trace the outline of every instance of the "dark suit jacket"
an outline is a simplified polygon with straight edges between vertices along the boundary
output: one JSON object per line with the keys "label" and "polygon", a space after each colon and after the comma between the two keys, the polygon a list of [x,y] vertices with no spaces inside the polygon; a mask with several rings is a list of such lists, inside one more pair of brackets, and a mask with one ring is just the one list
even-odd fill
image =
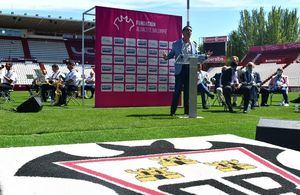
{"label": "dark suit jacket", "polygon": [[231,67],[227,69],[226,69],[222,76],[221,81],[221,82],[223,86],[224,87],[230,85],[231,85],[232,77],[232,73],[233,69]]}
{"label": "dark suit jacket", "polygon": [[[243,73],[244,75],[243,74],[241,82],[244,84],[249,85],[251,81],[251,79],[250,75],[248,71],[247,71]],[[255,84],[261,84],[261,80],[260,75],[258,72],[253,72],[254,80]]]}
{"label": "dark suit jacket", "polygon": [[221,86],[221,77],[222,73],[216,73],[212,78],[216,79],[215,80],[215,88],[217,88]]}

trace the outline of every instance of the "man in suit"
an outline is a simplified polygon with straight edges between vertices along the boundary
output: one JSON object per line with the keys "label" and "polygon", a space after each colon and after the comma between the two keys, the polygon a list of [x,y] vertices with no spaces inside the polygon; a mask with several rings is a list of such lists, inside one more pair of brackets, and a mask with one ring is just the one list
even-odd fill
{"label": "man in suit", "polygon": [[289,106],[288,93],[288,76],[284,75],[283,74],[283,70],[282,68],[278,68],[275,75],[272,77],[269,83],[268,88],[263,88],[261,89],[262,99],[261,106],[268,106],[267,101],[268,101],[269,93],[271,93],[275,92],[280,93],[283,95],[284,101],[282,104],[284,106]]}
{"label": "man in suit", "polygon": [[232,61],[230,65],[231,67],[226,70],[223,75],[222,78],[223,91],[225,99],[226,104],[228,108],[229,112],[233,112],[231,101],[231,97],[233,93],[236,94],[243,94],[244,101],[243,112],[246,113],[248,112],[248,108],[250,97],[250,88],[246,87],[242,85],[241,84],[238,77],[237,68],[239,62],[239,58],[237,56],[233,56],[231,59]]}
{"label": "man in suit", "polygon": [[[171,116],[174,116],[177,109],[179,99],[182,88],[183,86],[184,94],[184,114],[189,114],[189,107],[188,103],[189,97],[188,98],[189,90],[188,86],[189,76],[189,68],[187,65],[183,65],[179,63],[175,63],[175,90],[173,94],[172,103],[170,113]],[[190,26],[185,26],[182,30],[183,38],[180,39],[173,43],[171,51],[167,54],[163,52],[163,57],[166,61],[173,58],[177,59],[178,56],[182,54],[185,55],[190,55],[197,54],[197,44],[193,41],[191,39],[192,31],[192,27]],[[207,55],[203,55],[203,58],[207,59]]]}
{"label": "man in suit", "polygon": [[249,62],[246,67],[246,72],[245,70],[243,77],[242,75],[243,80],[242,81],[242,85],[243,85],[250,88],[250,95],[251,105],[251,109],[255,109],[254,108],[258,100],[258,95],[260,88],[262,82],[261,81],[260,75],[258,72],[254,72],[253,69],[255,68],[255,64],[253,62]]}

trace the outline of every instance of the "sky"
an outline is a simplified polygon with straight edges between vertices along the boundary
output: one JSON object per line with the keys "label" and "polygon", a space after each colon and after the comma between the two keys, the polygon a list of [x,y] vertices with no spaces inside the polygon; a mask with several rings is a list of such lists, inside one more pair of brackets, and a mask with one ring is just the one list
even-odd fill
{"label": "sky", "polygon": [[[26,12],[28,16],[38,14],[42,17],[46,17],[50,16],[57,19],[60,15],[63,18],[71,18],[81,20],[83,12],[95,6],[101,6],[126,9],[182,16],[183,26],[187,23],[187,0],[169,0],[165,1],[159,0],[46,0],[0,0],[0,10],[5,14],[10,14],[12,11],[15,14],[22,15]],[[189,19],[190,23],[193,28],[193,40],[199,42],[202,37],[229,35],[232,31],[237,29],[240,17],[240,11],[244,9],[252,10],[264,7],[265,11],[269,11],[274,6],[290,9],[297,9],[298,13],[298,17],[300,17],[300,0],[190,0],[190,6]]]}

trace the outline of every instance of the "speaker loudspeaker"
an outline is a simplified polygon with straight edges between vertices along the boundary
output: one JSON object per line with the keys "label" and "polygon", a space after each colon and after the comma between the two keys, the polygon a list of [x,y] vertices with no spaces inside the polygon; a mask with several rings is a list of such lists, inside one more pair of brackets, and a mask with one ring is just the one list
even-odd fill
{"label": "speaker loudspeaker", "polygon": [[30,97],[30,98],[18,106],[16,109],[17,112],[40,112],[38,111],[42,110],[42,106],[43,108],[42,102],[40,97]]}
{"label": "speaker loudspeaker", "polygon": [[294,120],[283,120],[271,119],[267,119],[261,118],[256,128],[256,140],[257,140],[284,147],[300,151],[300,121]]}

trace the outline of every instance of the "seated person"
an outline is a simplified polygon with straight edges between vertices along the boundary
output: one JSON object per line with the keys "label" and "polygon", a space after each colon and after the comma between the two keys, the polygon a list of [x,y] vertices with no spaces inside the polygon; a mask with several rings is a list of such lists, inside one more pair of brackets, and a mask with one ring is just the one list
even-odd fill
{"label": "seated person", "polygon": [[275,75],[272,77],[267,88],[263,88],[261,89],[262,99],[261,106],[268,106],[267,101],[268,101],[269,93],[280,93],[283,95],[284,101],[282,104],[284,106],[289,106],[288,93],[288,76],[284,75],[283,74],[283,70],[282,68],[278,68]]}
{"label": "seated person", "polygon": [[8,94],[10,89],[11,90],[12,90],[15,83],[16,83],[17,79],[17,75],[15,71],[12,68],[13,65],[12,62],[7,62],[2,70],[1,77],[0,91],[5,92],[3,93]]}
{"label": "seated person", "polygon": [[79,90],[78,89],[78,83],[80,80],[80,75],[76,69],[75,68],[75,62],[70,60],[69,59],[66,63],[68,70],[69,68],[69,74],[68,72],[65,78],[62,86],[61,87],[61,97],[59,100],[58,106],[59,105],[66,105],[67,101],[67,94],[70,92]]}
{"label": "seated person", "polygon": [[225,99],[226,104],[228,108],[229,112],[233,112],[231,101],[231,98],[232,94],[243,94],[244,105],[243,108],[243,112],[246,113],[248,112],[248,107],[250,99],[250,87],[242,86],[238,78],[237,68],[239,61],[238,57],[234,55],[231,59],[232,61],[230,65],[231,67],[227,69],[226,70],[222,76],[222,80],[223,92]]}
{"label": "seated person", "polygon": [[28,93],[29,91],[30,96],[32,96],[35,94],[33,93],[34,91],[37,95],[39,93],[40,89],[39,90],[40,86],[36,84],[38,83],[37,78],[37,77],[35,78],[34,78],[30,86],[29,84],[27,87]]}
{"label": "seated person", "polygon": [[34,70],[36,74],[36,75],[33,80],[31,85],[29,86],[28,90],[31,96],[33,95],[33,91],[35,91],[37,95],[40,91],[41,86],[47,82],[48,76],[46,69],[34,69]]}
{"label": "seated person", "polygon": [[214,98],[214,94],[209,91],[207,84],[209,84],[208,73],[202,70],[201,71],[202,67],[201,63],[198,67],[197,76],[198,76],[197,87],[198,92],[200,92],[202,101],[202,105],[203,109],[208,109],[206,101],[206,96],[204,95],[208,95],[211,98],[213,99]]}
{"label": "seated person", "polygon": [[217,95],[217,97],[220,103],[221,102],[224,106],[225,102],[225,99],[223,95],[223,91],[222,87],[221,80],[223,74],[227,68],[226,66],[223,66],[220,73],[216,73],[211,79],[211,82],[215,85],[214,89],[214,93],[218,94]]}
{"label": "seated person", "polygon": [[86,78],[85,83],[84,90],[90,90],[91,92],[91,97],[89,98],[93,98],[95,89],[95,75],[94,71],[91,71],[90,74],[90,76]]}
{"label": "seated person", "polygon": [[52,103],[54,100],[55,92],[56,88],[56,84],[57,86],[58,82],[62,82],[65,76],[62,72],[59,71],[59,68],[57,64],[53,64],[52,67],[52,71],[53,71],[51,75],[46,78],[46,82],[41,85],[41,96],[43,101],[46,102],[48,93],[46,92],[50,91],[50,95]]}
{"label": "seated person", "polygon": [[250,93],[251,109],[254,109],[255,105],[257,105],[258,98],[258,94],[260,90],[261,83],[260,75],[258,72],[254,72],[253,69],[255,68],[255,64],[253,62],[249,62],[246,67],[246,71],[242,74],[244,74],[242,77],[242,85],[244,85],[250,87]]}

